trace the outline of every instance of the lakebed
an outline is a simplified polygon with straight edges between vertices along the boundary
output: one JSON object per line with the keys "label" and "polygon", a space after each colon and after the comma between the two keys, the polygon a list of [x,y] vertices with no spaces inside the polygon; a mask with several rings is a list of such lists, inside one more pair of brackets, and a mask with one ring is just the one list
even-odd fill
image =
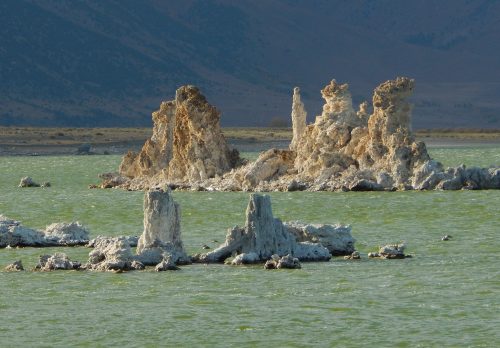
{"label": "lakebed", "polygon": [[[0,329],[3,346],[158,346],[270,345],[285,346],[358,346],[370,344],[381,346],[496,346],[500,341],[497,328],[500,324],[498,293],[500,286],[497,258],[500,247],[498,236],[500,229],[500,195],[498,190],[483,191],[377,192],[299,192],[271,193],[274,215],[286,221],[299,220],[310,222],[352,224],[357,249],[363,254],[360,261],[335,258],[331,262],[304,263],[301,270],[266,271],[260,266],[237,267],[220,265],[187,265],[179,272],[130,272],[121,274],[77,271],[0,273],[1,286],[0,310],[6,323]],[[25,226],[42,228],[52,222],[78,220],[90,229],[91,236],[140,234],[142,230],[142,193],[119,190],[89,190],[87,185],[98,182],[97,174],[117,169],[121,156],[94,156],[0,157],[0,213],[22,221]],[[213,247],[223,241],[227,228],[243,224],[248,192],[173,192],[174,199],[182,206],[182,238],[189,254],[201,252],[203,243]],[[446,166],[460,164],[486,166],[500,163],[500,145],[430,146],[429,153]],[[62,251],[75,260],[86,261],[90,248],[0,249],[0,267],[20,258],[27,269],[34,266],[40,254]],[[413,258],[401,260],[373,260],[366,257],[367,252],[376,250],[380,244],[405,241]],[[28,175],[39,181],[51,181],[52,188],[17,188],[20,177]],[[444,234],[452,235],[451,241],[440,241]],[[245,153],[245,157],[255,157],[256,153]]]}

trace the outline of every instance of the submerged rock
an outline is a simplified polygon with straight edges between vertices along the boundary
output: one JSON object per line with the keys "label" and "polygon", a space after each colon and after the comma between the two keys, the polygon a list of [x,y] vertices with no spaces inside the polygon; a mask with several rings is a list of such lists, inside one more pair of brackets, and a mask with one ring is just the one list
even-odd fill
{"label": "submerged rock", "polygon": [[10,264],[5,267],[5,271],[10,272],[20,271],[24,271],[24,268],[22,264],[21,260],[18,260]]}
{"label": "submerged rock", "polygon": [[263,262],[269,259],[275,254],[282,256],[290,254],[292,256],[304,261],[326,261],[330,259],[331,255],[327,248],[318,243],[314,243],[307,241],[302,242],[298,241],[294,233],[289,230],[279,219],[273,217],[270,198],[268,195],[251,194],[246,213],[246,225],[242,228],[237,226],[229,230],[224,243],[219,247],[208,253],[194,256],[194,260],[198,262],[222,262],[231,256],[236,255],[231,264],[243,264],[248,263]]}
{"label": "submerged rock", "polygon": [[44,255],[40,256],[38,263],[36,266],[37,270],[45,271],[62,270],[77,270],[81,268],[81,263],[77,261],[71,261],[67,255],[63,253],[56,253],[53,255]]}

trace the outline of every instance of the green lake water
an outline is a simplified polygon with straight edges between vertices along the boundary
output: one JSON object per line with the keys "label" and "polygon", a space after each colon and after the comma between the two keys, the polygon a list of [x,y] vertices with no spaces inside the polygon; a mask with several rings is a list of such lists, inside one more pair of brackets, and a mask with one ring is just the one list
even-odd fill
{"label": "green lake water", "polygon": [[[271,193],[274,215],[286,221],[301,220],[306,222],[351,224],[357,247],[364,258],[358,262],[337,258],[321,263],[304,263],[301,270],[266,271],[261,266],[237,267],[218,265],[190,265],[177,272],[130,272],[121,274],[77,271],[0,273],[0,347],[107,347],[111,346],[166,347],[242,346],[257,347],[334,347],[494,347],[500,345],[500,242],[500,191],[410,192],[359,192],[337,193],[315,192]],[[115,170],[121,158],[117,156],[68,156],[64,157],[0,157],[0,213],[19,220],[28,227],[43,228],[51,222],[78,220],[89,228],[91,235],[139,235],[142,230],[142,193],[117,190],[89,190],[87,185],[98,182],[97,173]],[[202,252],[202,244],[214,246],[223,241],[227,228],[243,223],[249,193],[215,192],[173,192],[174,198],[180,203],[182,212],[182,238],[189,253]],[[430,155],[447,165],[500,165],[500,146],[431,148]],[[32,268],[41,254],[60,251],[81,262],[87,261],[89,248],[0,249],[0,269],[20,258],[26,268]],[[412,258],[403,260],[378,260],[366,258],[366,253],[377,250],[379,245],[405,240]],[[24,189],[17,187],[20,177],[30,175],[37,181],[50,181],[53,187]],[[440,241],[445,233],[453,236],[449,242]]]}

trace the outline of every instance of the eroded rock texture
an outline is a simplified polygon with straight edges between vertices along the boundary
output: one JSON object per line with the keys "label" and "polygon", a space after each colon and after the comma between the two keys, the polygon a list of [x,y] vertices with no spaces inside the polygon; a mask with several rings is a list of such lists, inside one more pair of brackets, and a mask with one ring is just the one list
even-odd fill
{"label": "eroded rock texture", "polygon": [[[208,253],[194,256],[194,260],[198,262],[223,262],[228,258],[233,256],[232,264],[241,264],[263,262],[270,259],[274,255],[282,256],[289,255],[302,261],[319,261],[328,260],[332,257],[329,249],[322,244],[320,240],[328,242],[324,243],[342,255],[351,252],[351,244],[338,244],[334,241],[343,239],[333,236],[336,227],[326,228],[331,234],[322,239],[318,237],[319,233],[309,234],[310,229],[304,226],[313,226],[298,223],[288,224],[273,216],[270,197],[266,195],[252,194],[246,212],[246,222],[243,228],[237,226],[229,230],[223,245]],[[348,245],[348,250],[344,254],[340,252],[341,247]],[[341,234],[345,234],[348,228],[342,228]],[[354,242],[351,236],[350,241]]]}
{"label": "eroded rock texture", "polygon": [[291,117],[292,121],[293,137],[290,146],[291,149],[295,149],[297,145],[304,133],[306,127],[306,123],[307,113],[305,109],[304,105],[301,100],[300,91],[299,87],[295,87],[292,102],[292,108]]}
{"label": "eroded rock texture", "polygon": [[[294,138],[289,150],[269,150],[261,154],[254,162],[240,168],[230,175],[226,175],[222,183],[212,184],[215,189],[238,189],[252,191],[289,191],[298,190],[321,191],[341,191],[402,190],[412,189],[425,190],[436,189],[455,190],[464,188],[469,189],[485,189],[500,188],[500,168],[468,168],[464,166],[446,169],[438,162],[431,159],[423,142],[416,142],[411,130],[411,106],[407,100],[414,90],[414,80],[402,76],[394,80],[384,82],[373,91],[373,113],[369,115],[367,102],[362,103],[356,112],[353,107],[351,96],[347,84],[340,84],[333,80],[321,92],[325,102],[321,116],[317,116],[315,122],[302,129],[303,122],[294,122]],[[300,100],[299,91],[295,88],[291,115],[299,114],[296,110],[303,107],[296,101]]]}
{"label": "eroded rock texture", "polygon": [[86,245],[89,240],[89,231],[78,222],[66,223],[55,223],[48,226],[42,231],[25,227],[18,221],[6,217],[0,214],[0,249],[8,246],[13,247],[42,247]]}
{"label": "eroded rock texture", "polygon": [[173,199],[169,190],[165,191],[159,189],[157,190],[151,190],[145,193],[144,202],[144,230],[138,241],[137,250],[138,259],[145,264],[150,265],[155,265],[165,259],[170,258],[171,262],[184,264],[189,263],[189,259],[185,252],[181,238],[180,217],[180,207]]}
{"label": "eroded rock texture", "polygon": [[153,114],[155,124],[153,136],[144,146],[139,154],[128,154],[123,160],[120,170],[121,175],[105,175],[102,187],[118,186],[129,189],[143,189],[168,185],[182,189],[237,191],[291,191],[298,190],[321,191],[421,190],[440,189],[448,190],[467,189],[500,189],[500,168],[469,168],[461,167],[444,169],[440,163],[431,159],[423,142],[417,142],[411,131],[411,106],[407,100],[414,90],[414,80],[404,77],[399,77],[394,80],[384,82],[374,90],[371,115],[369,103],[364,102],[355,111],[347,84],[341,84],[333,80],[320,92],[325,101],[321,115],[317,116],[313,124],[306,125],[306,111],[300,99],[300,89],[294,88],[292,107],[293,138],[289,149],[271,149],[262,153],[255,161],[235,168],[239,156],[229,150],[220,131],[218,113],[192,85],[179,88],[175,101],[163,103],[160,110]]}
{"label": "eroded rock texture", "polygon": [[219,126],[220,114],[215,107],[209,104],[196,86],[183,86],[177,90],[175,100],[162,103],[159,110],[153,113],[154,128],[152,137],[147,141],[139,153],[129,152],[123,159],[119,169],[120,175],[129,179],[126,184],[130,186],[149,187],[154,187],[166,182],[180,184],[198,182],[219,176],[231,170],[239,162],[239,156],[237,150],[230,150],[222,133]]}

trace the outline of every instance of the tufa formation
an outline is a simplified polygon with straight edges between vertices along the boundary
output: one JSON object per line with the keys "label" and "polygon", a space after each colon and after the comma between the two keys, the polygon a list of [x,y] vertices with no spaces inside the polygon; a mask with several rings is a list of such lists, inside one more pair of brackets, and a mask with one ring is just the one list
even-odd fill
{"label": "tufa formation", "polygon": [[300,97],[299,87],[294,89],[292,108],[293,137],[289,149],[271,149],[262,153],[255,161],[243,165],[236,150],[229,150],[219,125],[219,113],[209,104],[196,87],[186,86],[178,88],[175,101],[162,103],[160,110],[153,113],[154,129],[152,138],[148,140],[139,154],[129,153],[123,158],[119,174],[104,174],[101,187],[119,187],[135,190],[143,190],[166,185],[182,189],[231,191],[293,191],[297,190],[320,191],[419,190],[500,189],[500,168],[459,167],[444,169],[442,164],[431,159],[423,142],[417,142],[411,131],[411,106],[407,100],[414,90],[414,80],[404,77],[399,77],[394,80],[384,82],[374,90],[371,115],[366,101],[355,111],[347,84],[341,84],[333,80],[320,92],[325,101],[321,115],[317,116],[313,124],[306,125],[306,111]]}

